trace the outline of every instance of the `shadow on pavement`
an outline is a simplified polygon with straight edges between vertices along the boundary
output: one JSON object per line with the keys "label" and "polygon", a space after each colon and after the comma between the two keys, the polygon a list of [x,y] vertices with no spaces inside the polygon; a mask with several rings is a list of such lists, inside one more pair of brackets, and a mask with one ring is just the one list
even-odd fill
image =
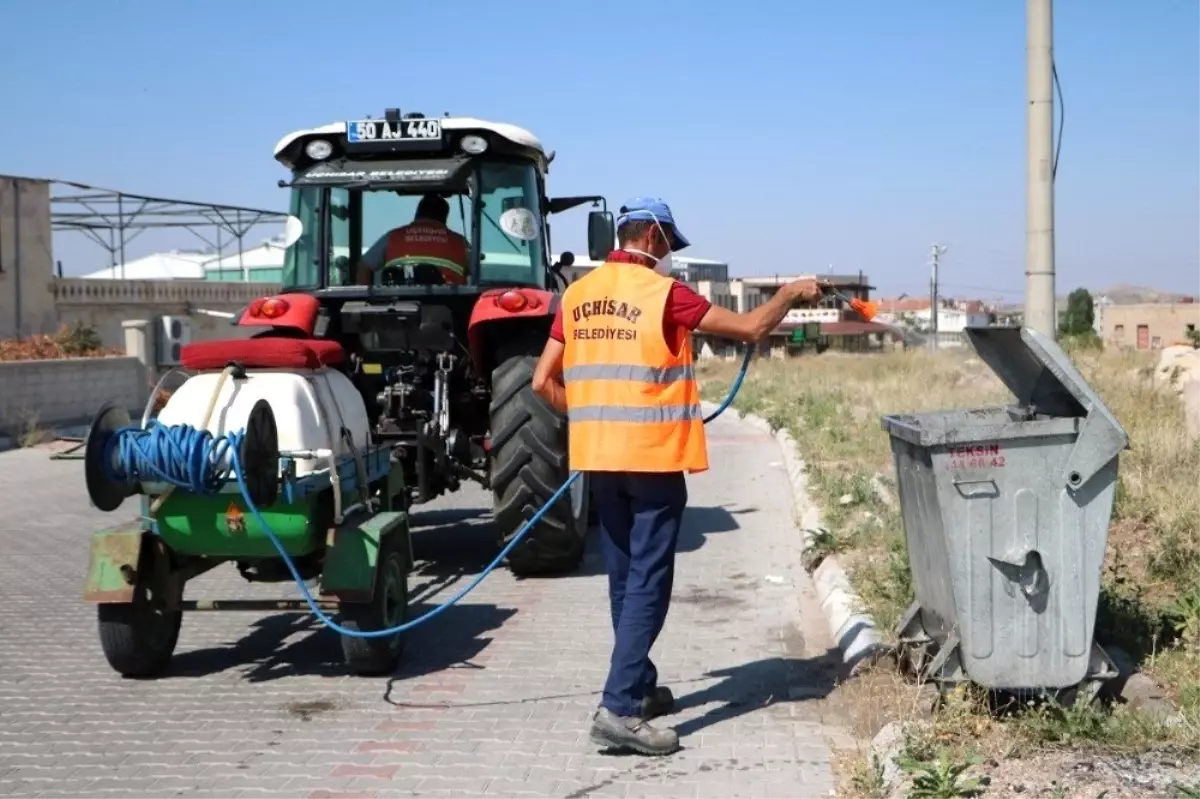
{"label": "shadow on pavement", "polygon": [[[240,670],[248,682],[263,682],[291,676],[325,676],[341,678],[348,675],[338,635],[310,616],[282,613],[262,618],[251,624],[249,634],[234,643],[179,653],[173,658],[166,678],[199,677],[230,670]],[[437,672],[475,657],[491,643],[487,633],[500,627],[516,610],[489,605],[456,605],[443,612],[439,618],[409,632],[398,673],[408,677]],[[410,619],[428,611],[434,605],[423,603],[410,608]],[[305,634],[293,640],[286,640],[298,634]]]}
{"label": "shadow on pavement", "polygon": [[[173,659],[169,677],[196,677],[227,670],[241,670],[246,681],[259,682],[295,675],[346,676],[339,636],[308,615],[280,614],[255,620],[246,636],[228,645],[180,653]],[[494,557],[496,549],[488,510],[481,509],[420,511],[414,518],[413,542],[418,564],[409,577],[410,620],[431,610],[450,593],[443,592],[464,576],[476,574]],[[491,639],[486,634],[498,628],[517,611],[509,608],[466,603],[447,608],[438,618],[409,631],[397,677],[406,678],[436,672],[469,660],[485,649]]]}
{"label": "shadow on pavement", "polygon": [[470,508],[420,511],[413,514],[412,538],[416,565],[409,577],[410,602],[434,601],[438,594],[444,600],[458,589],[455,584],[476,575],[492,561],[500,550],[489,508]]}
{"label": "shadow on pavement", "polygon": [[698,732],[712,725],[727,721],[759,709],[785,703],[824,698],[832,692],[842,675],[843,665],[840,651],[834,648],[815,658],[796,658],[782,657],[765,659],[711,672],[705,676],[722,680],[717,685],[677,698],[677,709],[682,710],[716,703],[718,705],[697,718],[688,720],[674,727],[681,737]]}

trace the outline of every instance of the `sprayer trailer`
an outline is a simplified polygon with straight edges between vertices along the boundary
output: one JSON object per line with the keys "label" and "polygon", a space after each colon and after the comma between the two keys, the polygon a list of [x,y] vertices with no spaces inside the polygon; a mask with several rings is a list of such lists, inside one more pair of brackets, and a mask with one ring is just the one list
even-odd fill
{"label": "sprayer trailer", "polygon": [[[96,508],[113,512],[132,495],[142,502],[138,520],[95,533],[84,598],[97,604],[100,642],[111,667],[128,676],[150,676],[167,666],[177,642],[183,611],[234,609],[337,612],[347,631],[383,632],[403,623],[408,613],[408,576],[412,563],[408,510],[472,481],[492,490],[499,547],[505,545],[568,478],[566,422],[531,391],[532,370],[546,340],[573,255],[551,264],[549,215],[589,203],[589,255],[601,260],[614,242],[613,220],[601,197],[547,198],[544,183],[553,157],[530,132],[510,125],[463,118],[429,118],[388,109],[383,118],[338,123],[288,135],[276,146],[275,157],[292,175],[280,185],[291,189],[282,293],[257,299],[233,320],[252,336],[192,343],[181,349],[181,369],[164,375],[137,424],[123,409],[106,404],[94,419],[86,441],[85,469],[88,493]],[[571,572],[581,560],[589,516],[587,483],[579,478],[508,555],[508,567],[520,576]],[[228,562],[252,582],[295,583],[306,599],[183,601],[187,581]],[[393,671],[403,647],[403,632],[372,637],[341,635],[346,664],[356,674]],[[461,256],[397,250],[398,228],[410,243],[428,235],[461,242]],[[450,209],[440,227],[427,224],[429,207]],[[167,384],[184,377],[154,417]]]}

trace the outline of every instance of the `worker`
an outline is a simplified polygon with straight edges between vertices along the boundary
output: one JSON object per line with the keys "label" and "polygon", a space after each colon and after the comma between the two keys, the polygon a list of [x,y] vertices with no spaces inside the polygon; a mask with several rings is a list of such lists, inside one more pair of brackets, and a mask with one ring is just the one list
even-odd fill
{"label": "worker", "polygon": [[709,464],[691,341],[693,331],[756,344],[772,331],[795,302],[814,303],[822,294],[817,281],[805,278],[782,285],[774,297],[748,313],[737,313],[713,304],[670,276],[671,255],[690,245],[676,225],[670,208],[659,198],[635,198],[622,205],[617,221],[618,247],[605,262],[567,288],[533,377],[533,390],[568,418],[569,468],[586,474],[601,526],[614,638],[609,672],[589,736],[597,746],[653,755],[670,754],[680,746],[677,731],[653,726],[649,720],[674,711],[674,695],[660,684],[649,654],[667,616],[681,524],[688,496],[685,474],[705,471]]}
{"label": "worker", "polygon": [[450,205],[444,198],[432,193],[422,197],[418,204],[412,223],[393,229],[379,239],[360,259],[357,278],[358,284],[369,285],[373,279],[373,273],[388,266],[402,266],[407,263],[429,264],[437,269],[444,283],[465,285],[469,259],[468,254],[469,246],[465,238],[447,226]]}

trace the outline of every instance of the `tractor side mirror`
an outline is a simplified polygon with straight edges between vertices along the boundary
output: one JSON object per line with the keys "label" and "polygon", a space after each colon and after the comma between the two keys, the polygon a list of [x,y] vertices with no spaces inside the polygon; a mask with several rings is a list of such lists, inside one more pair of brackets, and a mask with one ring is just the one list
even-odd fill
{"label": "tractor side mirror", "polygon": [[589,258],[594,261],[603,261],[613,249],[615,242],[615,226],[613,214],[607,211],[591,211],[588,217],[588,248]]}

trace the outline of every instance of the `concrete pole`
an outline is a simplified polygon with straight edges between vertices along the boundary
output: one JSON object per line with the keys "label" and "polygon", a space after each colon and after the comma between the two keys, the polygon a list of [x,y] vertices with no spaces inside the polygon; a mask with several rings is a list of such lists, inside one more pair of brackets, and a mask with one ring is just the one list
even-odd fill
{"label": "concrete pole", "polygon": [[1027,0],[1027,198],[1025,326],[1054,339],[1058,333],[1055,303],[1054,181],[1053,174],[1053,59],[1052,0]]}
{"label": "concrete pole", "polygon": [[931,256],[930,260],[931,268],[930,297],[931,324],[930,349],[936,352],[939,348],[939,288],[938,269],[940,261],[940,257],[947,249],[945,245],[934,243],[931,247]]}

